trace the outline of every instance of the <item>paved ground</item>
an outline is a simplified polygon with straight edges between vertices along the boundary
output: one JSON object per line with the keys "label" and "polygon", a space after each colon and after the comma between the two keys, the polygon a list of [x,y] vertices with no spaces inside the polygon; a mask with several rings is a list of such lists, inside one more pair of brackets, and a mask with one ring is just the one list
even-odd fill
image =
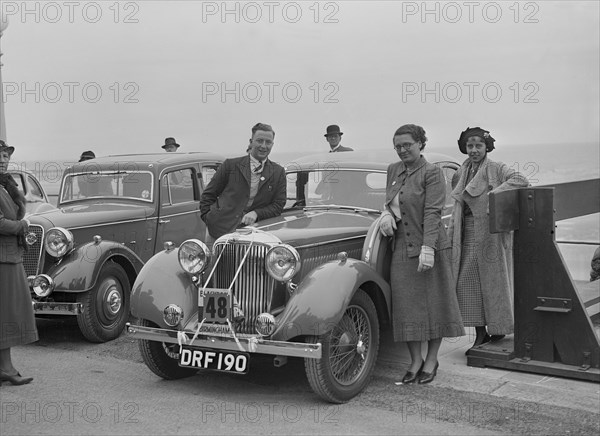
{"label": "paved ground", "polygon": [[456,341],[444,341],[440,355],[440,370],[434,382],[426,386],[398,386],[394,384],[406,370],[409,355],[405,348],[385,339],[375,376],[368,387],[361,395],[344,405],[332,405],[322,402],[312,392],[306,380],[302,360],[293,358],[284,368],[273,368],[268,357],[252,363],[251,373],[246,376],[206,373],[187,379],[171,382],[160,380],[141,363],[136,342],[125,335],[108,344],[90,344],[84,341],[73,322],[55,323],[40,321],[41,340],[36,344],[15,349],[14,354],[22,372],[37,377],[31,385],[20,387],[3,384],[0,390],[0,434],[210,434],[598,434],[600,430],[600,384],[515,372],[467,367],[464,353],[473,339],[467,336]]}

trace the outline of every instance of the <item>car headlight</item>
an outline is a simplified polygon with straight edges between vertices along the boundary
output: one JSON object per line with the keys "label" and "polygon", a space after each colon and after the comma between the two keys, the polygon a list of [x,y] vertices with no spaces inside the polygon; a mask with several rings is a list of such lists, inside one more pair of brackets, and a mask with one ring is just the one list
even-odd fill
{"label": "car headlight", "polygon": [[300,269],[301,263],[299,254],[294,248],[288,245],[280,245],[272,248],[267,252],[265,265],[268,273],[275,279],[279,281],[289,281]]}
{"label": "car headlight", "polygon": [[183,270],[191,274],[197,274],[203,271],[206,267],[210,259],[210,252],[207,246],[202,241],[195,239],[190,239],[183,242],[179,248],[178,253],[178,260]]}
{"label": "car headlight", "polygon": [[60,258],[70,251],[73,247],[74,243],[74,239],[71,232],[61,227],[56,227],[49,230],[46,235],[44,243],[47,253],[54,257]]}

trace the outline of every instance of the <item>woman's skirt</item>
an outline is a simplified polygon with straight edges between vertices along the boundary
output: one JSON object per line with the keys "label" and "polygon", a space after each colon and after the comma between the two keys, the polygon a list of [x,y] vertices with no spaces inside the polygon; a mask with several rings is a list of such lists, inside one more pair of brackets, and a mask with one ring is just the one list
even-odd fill
{"label": "woman's skirt", "polygon": [[464,324],[466,327],[482,326],[486,325],[484,305],[476,251],[477,244],[476,243],[474,227],[474,218],[471,214],[464,216],[462,244],[460,266],[457,287],[457,297]]}
{"label": "woman's skirt", "polygon": [[403,229],[395,232],[396,244],[391,263],[392,311],[393,317],[392,321],[394,341],[426,341],[439,338],[463,336],[465,333],[453,284],[451,266],[451,249],[435,251],[434,265],[432,269],[422,272],[417,271],[419,262],[418,257],[408,258]]}
{"label": "woman's skirt", "polygon": [[25,271],[22,263],[15,264],[7,263],[0,263],[0,349],[4,349],[19,345],[27,344],[38,340],[38,336],[29,288]]}

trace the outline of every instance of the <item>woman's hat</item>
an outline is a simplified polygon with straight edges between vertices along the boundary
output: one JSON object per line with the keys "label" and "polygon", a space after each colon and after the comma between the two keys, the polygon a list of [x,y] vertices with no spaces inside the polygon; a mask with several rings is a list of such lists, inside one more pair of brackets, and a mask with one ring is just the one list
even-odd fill
{"label": "woman's hat", "polygon": [[494,144],[495,140],[490,134],[489,131],[483,129],[479,127],[475,127],[473,128],[467,127],[467,129],[462,132],[457,142],[460,150],[463,154],[467,154],[466,148],[466,144],[469,137],[477,136],[482,138],[486,145],[486,152],[491,152],[495,148]]}
{"label": "woman's hat", "polygon": [[165,149],[166,148],[172,145],[173,145],[177,148],[181,147],[180,146],[176,141],[174,138],[170,137],[165,139],[165,143],[161,148]]}
{"label": "woman's hat", "polygon": [[340,127],[337,125],[331,125],[327,127],[326,132],[327,132],[324,136],[326,137],[330,135],[332,135],[339,134],[340,136],[344,133],[340,131]]}
{"label": "woman's hat", "polygon": [[13,153],[15,149],[15,148],[6,144],[5,141],[1,140],[0,141],[0,151],[7,151],[9,156],[11,156]]}
{"label": "woman's hat", "polygon": [[88,160],[93,159],[96,157],[94,152],[92,151],[84,151],[81,155],[79,161],[80,162]]}

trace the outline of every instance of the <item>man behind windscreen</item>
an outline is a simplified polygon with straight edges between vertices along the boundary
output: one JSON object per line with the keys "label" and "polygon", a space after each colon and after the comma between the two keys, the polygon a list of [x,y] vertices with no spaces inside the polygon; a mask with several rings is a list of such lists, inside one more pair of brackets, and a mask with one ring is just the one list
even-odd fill
{"label": "man behind windscreen", "polygon": [[252,135],[248,149],[248,154],[241,157],[226,160],[219,168],[204,191],[200,201],[201,217],[206,224],[211,237],[215,239],[233,230],[240,225],[253,225],[258,221],[280,215],[286,202],[286,179],[283,167],[269,160],[268,157],[274,144],[275,133],[270,125],[259,123],[252,128]]}

